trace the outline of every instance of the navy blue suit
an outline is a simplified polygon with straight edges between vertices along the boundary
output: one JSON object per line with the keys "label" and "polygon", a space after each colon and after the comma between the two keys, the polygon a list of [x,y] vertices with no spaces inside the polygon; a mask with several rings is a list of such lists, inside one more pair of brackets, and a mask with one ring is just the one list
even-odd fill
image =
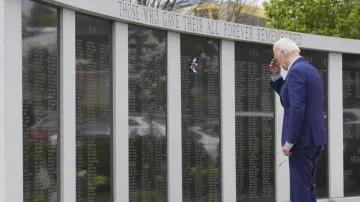
{"label": "navy blue suit", "polygon": [[282,146],[287,142],[293,144],[292,154],[289,158],[290,172],[290,184],[291,198],[292,202],[312,202],[316,201],[316,193],[315,179],[316,169],[322,148],[326,143],[323,96],[323,86],[321,77],[317,69],[310,64],[301,56],[293,64],[287,75],[286,81],[282,78],[270,82],[271,86],[279,95],[284,109],[284,113],[282,135]]}

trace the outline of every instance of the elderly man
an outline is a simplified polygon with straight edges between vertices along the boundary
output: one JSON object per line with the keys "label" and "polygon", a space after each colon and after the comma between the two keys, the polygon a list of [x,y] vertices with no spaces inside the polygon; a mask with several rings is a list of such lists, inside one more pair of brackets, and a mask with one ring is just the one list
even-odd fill
{"label": "elderly man", "polygon": [[[323,86],[321,77],[317,69],[310,64],[301,56],[299,47],[292,40],[285,38],[281,38],[274,44],[273,48],[274,58],[269,66],[272,73],[270,85],[277,93],[280,97],[284,112],[282,134],[282,150],[285,156],[289,156],[290,182],[291,202],[316,202],[316,187],[315,183],[316,169],[321,152],[326,142],[324,113],[323,108]],[[288,71],[285,81],[280,74],[281,68]]]}

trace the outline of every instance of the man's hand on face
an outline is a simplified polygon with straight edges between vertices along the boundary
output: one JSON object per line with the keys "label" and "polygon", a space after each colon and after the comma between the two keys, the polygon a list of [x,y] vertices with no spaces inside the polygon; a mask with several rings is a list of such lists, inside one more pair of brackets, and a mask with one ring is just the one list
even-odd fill
{"label": "man's hand on face", "polygon": [[290,152],[291,148],[287,145],[284,145],[282,148],[283,154],[286,156],[291,156],[292,154],[291,150]]}
{"label": "man's hand on face", "polygon": [[275,58],[273,58],[270,65],[270,71],[271,71],[273,75],[277,75],[280,74],[281,69],[280,65]]}

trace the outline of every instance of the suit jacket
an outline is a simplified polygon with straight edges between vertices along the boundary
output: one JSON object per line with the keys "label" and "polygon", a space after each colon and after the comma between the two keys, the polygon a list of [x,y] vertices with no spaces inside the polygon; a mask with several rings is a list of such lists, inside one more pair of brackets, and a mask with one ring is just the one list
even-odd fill
{"label": "suit jacket", "polygon": [[284,111],[282,134],[282,145],[285,145],[286,142],[294,144],[294,147],[301,148],[312,146],[323,146],[326,142],[325,125],[323,99],[323,86],[321,76],[317,69],[310,64],[302,57],[299,57],[293,64],[286,77],[286,82],[282,77],[275,81],[271,81],[270,84],[275,91],[279,94]]}

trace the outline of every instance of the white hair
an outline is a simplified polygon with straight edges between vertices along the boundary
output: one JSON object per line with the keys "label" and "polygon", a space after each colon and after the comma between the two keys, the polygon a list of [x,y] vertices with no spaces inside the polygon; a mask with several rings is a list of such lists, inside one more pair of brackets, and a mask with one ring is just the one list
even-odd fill
{"label": "white hair", "polygon": [[274,48],[285,52],[286,53],[293,53],[295,52],[300,53],[300,50],[298,46],[295,42],[288,38],[281,38],[274,44]]}

